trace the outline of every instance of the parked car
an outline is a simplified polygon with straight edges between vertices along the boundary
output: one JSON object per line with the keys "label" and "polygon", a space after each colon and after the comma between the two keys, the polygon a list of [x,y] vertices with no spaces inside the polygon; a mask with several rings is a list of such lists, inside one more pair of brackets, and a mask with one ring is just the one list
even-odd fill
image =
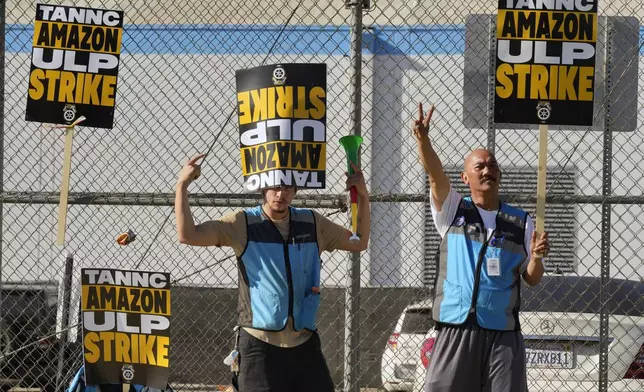
{"label": "parked car", "polygon": [[387,342],[381,361],[381,376],[383,388],[388,391],[411,391],[416,370],[418,350],[427,334],[433,327],[433,321],[431,317],[431,302],[426,300],[406,307],[400,315],[392,333]]}
{"label": "parked car", "polygon": [[[521,295],[522,301],[520,320],[526,347],[527,376],[530,391],[551,392],[589,392],[598,391],[600,343],[600,279],[595,277],[559,276],[544,276],[541,283],[534,287],[523,287]],[[609,315],[608,358],[608,390],[616,392],[644,391],[644,282],[631,280],[611,279],[608,284],[608,298],[606,302]],[[414,392],[423,392],[426,369],[431,358],[432,350],[435,340],[435,334],[431,332],[426,334],[423,345],[418,351],[416,375],[413,388]]]}

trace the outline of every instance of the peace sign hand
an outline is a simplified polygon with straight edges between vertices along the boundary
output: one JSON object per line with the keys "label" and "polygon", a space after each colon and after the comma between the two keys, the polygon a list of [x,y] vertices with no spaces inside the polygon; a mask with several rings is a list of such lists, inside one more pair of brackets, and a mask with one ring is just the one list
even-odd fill
{"label": "peace sign hand", "polygon": [[201,172],[201,168],[199,164],[197,164],[198,161],[205,157],[205,154],[200,154],[187,161],[186,165],[182,168],[179,174],[178,181],[180,183],[184,183],[188,184],[195,180],[199,177]]}
{"label": "peace sign hand", "polygon": [[418,103],[418,117],[416,121],[412,125],[412,130],[418,142],[428,137],[429,126],[434,110],[434,105],[431,106],[426,116],[424,114],[422,103]]}

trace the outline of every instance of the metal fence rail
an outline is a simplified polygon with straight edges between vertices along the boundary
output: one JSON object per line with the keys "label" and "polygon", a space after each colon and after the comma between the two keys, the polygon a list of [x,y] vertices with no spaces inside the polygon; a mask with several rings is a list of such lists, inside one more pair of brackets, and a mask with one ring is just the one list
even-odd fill
{"label": "metal fence rail", "polygon": [[[0,96],[3,116],[0,125],[0,235],[0,380],[51,391],[68,382],[82,362],[78,312],[80,267],[160,269],[172,273],[171,384],[184,391],[192,387],[210,390],[230,384],[229,369],[222,363],[231,347],[237,308],[237,266],[231,249],[189,247],[178,243],[172,206],[177,173],[188,157],[208,151],[201,178],[189,189],[195,221],[214,219],[234,210],[257,205],[261,198],[243,190],[237,126],[234,70],[265,64],[296,62],[327,63],[327,189],[299,192],[293,205],[315,209],[341,225],[349,226],[344,180],[345,154],[337,139],[348,134],[362,134],[361,163],[372,199],[372,235],[369,249],[357,256],[337,251],[323,254],[323,296],[319,325],[323,349],[338,390],[353,391],[390,385],[417,390],[424,370],[420,355],[431,322],[427,312],[435,270],[434,257],[438,240],[429,211],[427,183],[409,127],[419,102],[433,102],[437,108],[429,135],[457,190],[468,192],[458,178],[466,153],[481,146],[494,150],[504,173],[501,199],[535,213],[539,133],[528,127],[497,127],[491,119],[494,75],[478,69],[493,59],[495,2],[454,1],[283,1],[259,2],[187,0],[120,1],[75,1],[74,5],[122,9],[126,17],[117,89],[114,130],[79,127],[74,140],[65,246],[55,246],[64,138],[61,132],[25,119],[35,4],[24,0],[0,0]],[[527,342],[535,347],[557,344],[573,345],[576,358],[572,369],[529,369],[530,391],[636,391],[644,385],[627,377],[644,354],[644,248],[641,217],[644,212],[644,72],[644,7],[639,0],[599,3],[598,63],[594,126],[569,130],[553,127],[549,133],[546,229],[554,246],[546,261],[548,283],[524,290],[522,318]],[[124,248],[115,243],[115,235],[128,229],[136,231],[137,240]],[[632,21],[637,24],[637,37],[626,35]],[[70,309],[63,309],[64,294],[69,294]],[[71,292],[62,290],[71,277]],[[73,268],[64,260],[73,254]],[[470,24],[476,15],[481,25]]]}

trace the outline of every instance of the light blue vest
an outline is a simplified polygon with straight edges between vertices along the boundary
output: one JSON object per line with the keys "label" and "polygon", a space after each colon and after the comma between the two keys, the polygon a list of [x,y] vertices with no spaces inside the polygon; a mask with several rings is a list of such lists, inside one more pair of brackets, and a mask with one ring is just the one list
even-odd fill
{"label": "light blue vest", "polygon": [[[496,219],[496,229],[493,237],[489,239],[481,217],[470,197],[465,197],[461,202],[453,223],[441,242],[434,298],[433,317],[437,322],[453,325],[463,324],[470,315],[475,315],[476,320],[481,327],[494,330],[519,330],[520,280],[519,268],[527,256],[526,245],[524,244],[526,212],[502,203]],[[488,260],[498,258],[500,267],[498,276],[488,274]]]}
{"label": "light blue vest", "polygon": [[311,210],[290,208],[290,232],[286,242],[272,221],[263,214],[261,205],[245,211],[248,237],[246,248],[238,260],[240,277],[239,281],[240,325],[258,329],[276,331],[284,329],[289,316],[294,317],[294,326],[296,330],[307,329],[316,331],[316,318],[320,302],[320,296],[311,290],[320,286],[320,260],[316,232],[315,216]]}

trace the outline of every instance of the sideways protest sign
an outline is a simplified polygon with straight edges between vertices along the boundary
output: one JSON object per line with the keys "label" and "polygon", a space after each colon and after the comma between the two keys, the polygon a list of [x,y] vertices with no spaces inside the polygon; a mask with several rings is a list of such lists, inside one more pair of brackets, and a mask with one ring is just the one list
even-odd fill
{"label": "sideways protest sign", "polygon": [[326,153],[326,64],[282,64],[264,66],[236,71],[237,101],[242,172],[246,189],[252,191],[283,185],[301,188],[318,189],[325,189]]}
{"label": "sideways protest sign", "polygon": [[170,274],[161,272],[148,272],[107,269],[82,269],[82,309],[85,374],[88,385],[124,382],[162,388],[167,386],[169,371],[170,322],[171,311]]}

